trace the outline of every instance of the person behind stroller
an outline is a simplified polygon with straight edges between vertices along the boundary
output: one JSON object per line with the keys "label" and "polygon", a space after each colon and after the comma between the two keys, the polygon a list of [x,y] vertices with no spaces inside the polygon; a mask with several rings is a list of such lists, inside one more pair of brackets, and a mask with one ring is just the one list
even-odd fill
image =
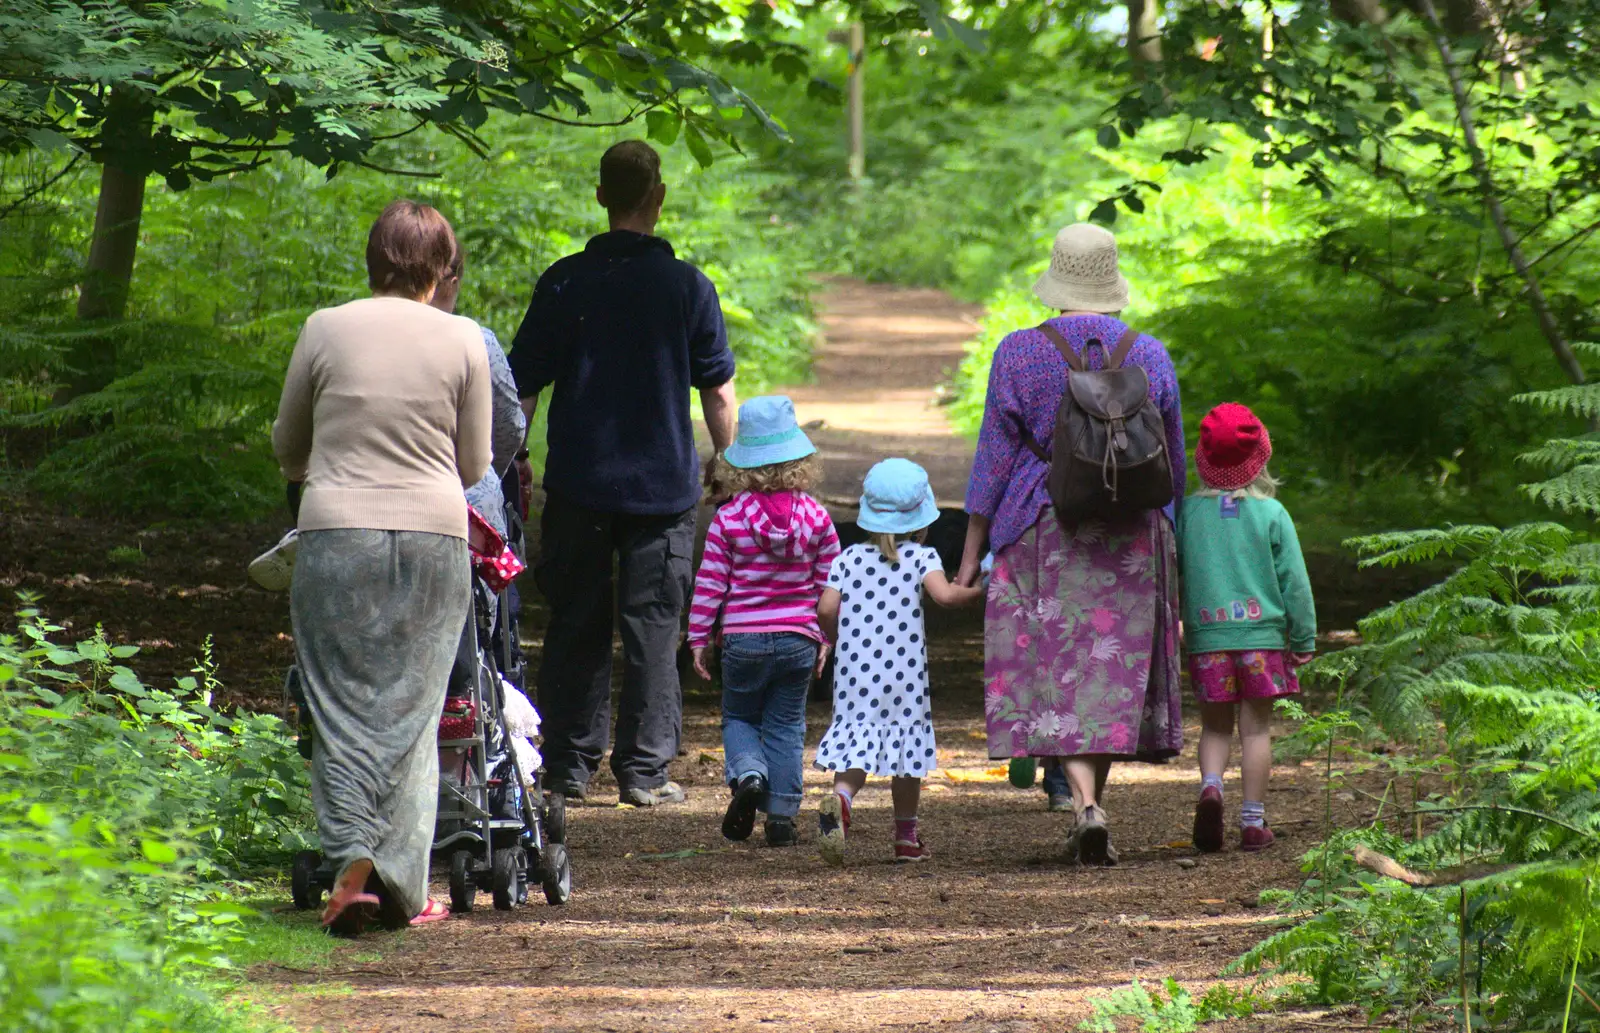
{"label": "person behind stroller", "polygon": [[[509,471],[523,446],[527,427],[512,373],[503,348],[492,330],[480,324],[479,328],[484,342],[489,366],[492,398],[492,461],[489,471],[465,491],[467,503],[477,510],[503,538],[508,534],[502,480]],[[447,313],[454,313],[459,297],[465,265],[464,252],[458,239],[448,275],[436,289],[431,306]]]}
{"label": "person behind stroller", "polygon": [[428,306],[442,281],[448,280],[457,249],[450,223],[434,208],[401,199],[386,208],[369,233],[366,260],[373,297],[311,314],[293,351],[271,437],[285,479],[305,482],[291,589],[291,613],[303,688],[315,728],[310,782],[324,852],[338,873],[322,921],[336,932],[356,933],[374,917],[391,927],[448,913],[426,895],[437,796],[437,728],[462,616],[469,608],[468,515],[463,489],[482,478],[492,460],[490,375],[479,327]]}

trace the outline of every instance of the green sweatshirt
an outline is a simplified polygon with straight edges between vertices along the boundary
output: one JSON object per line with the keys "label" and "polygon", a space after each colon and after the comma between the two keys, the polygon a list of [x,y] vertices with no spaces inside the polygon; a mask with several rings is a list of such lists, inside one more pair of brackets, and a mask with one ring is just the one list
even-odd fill
{"label": "green sweatshirt", "polygon": [[1311,588],[1292,519],[1277,500],[1203,495],[1185,500],[1178,525],[1186,647],[1191,654],[1247,650],[1284,650],[1307,654],[1315,649],[1316,618]]}

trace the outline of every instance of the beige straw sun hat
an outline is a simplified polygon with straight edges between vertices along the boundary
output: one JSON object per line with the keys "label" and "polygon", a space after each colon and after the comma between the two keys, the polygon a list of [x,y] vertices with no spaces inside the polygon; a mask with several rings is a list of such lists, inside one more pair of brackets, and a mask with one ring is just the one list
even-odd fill
{"label": "beige straw sun hat", "polygon": [[1118,253],[1115,238],[1109,231],[1090,223],[1076,223],[1061,229],[1055,238],[1049,267],[1041,274],[1034,286],[1035,295],[1047,305],[1057,310],[1112,313],[1121,311],[1129,305],[1129,285],[1118,269]]}

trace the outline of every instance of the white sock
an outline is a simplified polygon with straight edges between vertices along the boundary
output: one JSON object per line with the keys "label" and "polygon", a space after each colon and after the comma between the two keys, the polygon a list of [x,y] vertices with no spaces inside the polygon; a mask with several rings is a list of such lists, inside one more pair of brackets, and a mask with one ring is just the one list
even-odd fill
{"label": "white sock", "polygon": [[1223,781],[1221,775],[1212,775],[1208,774],[1202,777],[1201,790],[1202,794],[1207,787],[1215,787],[1220,794],[1223,790]]}
{"label": "white sock", "polygon": [[1247,800],[1242,802],[1240,815],[1241,819],[1241,826],[1249,828],[1260,828],[1265,826],[1264,809],[1264,802]]}

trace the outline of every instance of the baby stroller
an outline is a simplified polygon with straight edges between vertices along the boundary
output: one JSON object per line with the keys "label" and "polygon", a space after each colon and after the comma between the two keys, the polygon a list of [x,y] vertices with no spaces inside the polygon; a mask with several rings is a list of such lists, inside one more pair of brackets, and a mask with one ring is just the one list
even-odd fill
{"label": "baby stroller", "polygon": [[[473,619],[466,630],[440,726],[440,797],[434,844],[435,855],[449,858],[451,909],[460,914],[471,910],[478,890],[490,890],[496,908],[504,910],[526,902],[530,882],[538,881],[549,904],[561,905],[570,900],[572,873],[566,845],[565,798],[543,792],[541,762],[530,741],[537,728],[537,717],[521,688],[522,664],[516,650],[516,624],[504,595],[511,578],[480,565],[480,576],[474,579]],[[474,554],[501,555],[505,548],[494,529],[474,520]],[[510,530],[518,531],[514,515]]]}
{"label": "baby stroller", "polygon": [[[564,904],[571,897],[571,863],[566,847],[565,798],[543,794],[539,757],[530,740],[537,730],[537,716],[520,687],[523,668],[514,619],[505,599],[507,586],[523,565],[518,552],[474,511],[469,511],[474,571],[471,608],[441,719],[439,741],[441,760],[440,797],[433,846],[436,857],[449,857],[451,909],[460,914],[472,910],[478,890],[490,890],[496,909],[509,909],[527,901],[529,882],[538,881],[549,904]],[[338,875],[318,852],[304,850],[295,857],[291,875],[292,899],[297,910],[316,909]],[[285,684],[286,699],[297,707],[300,752],[309,758],[313,733],[296,665],[290,667]],[[508,525],[514,542],[520,542],[520,515],[508,505]]]}

